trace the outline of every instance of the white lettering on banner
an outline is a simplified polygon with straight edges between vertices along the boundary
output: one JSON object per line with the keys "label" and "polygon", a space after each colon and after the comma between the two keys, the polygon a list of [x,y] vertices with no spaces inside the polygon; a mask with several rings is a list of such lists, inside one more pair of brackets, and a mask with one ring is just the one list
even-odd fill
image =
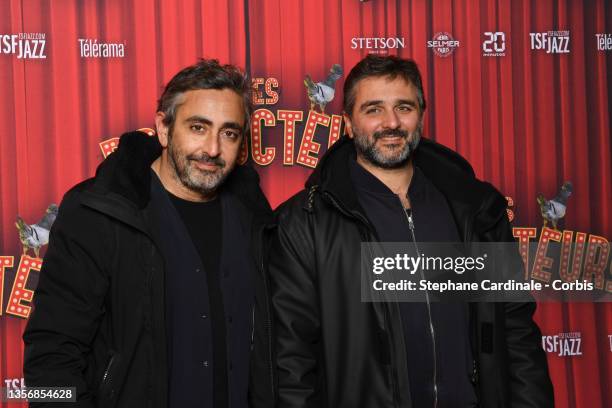
{"label": "white lettering on banner", "polygon": [[505,56],[506,45],[504,32],[485,32],[484,35],[486,39],[483,42],[482,46],[483,52],[483,56]]}
{"label": "white lettering on banner", "polygon": [[560,333],[557,335],[546,335],[542,336],[542,346],[545,352],[550,353],[554,353],[560,357],[575,356],[582,356],[581,343],[581,332],[570,332],[568,333]]}
{"label": "white lettering on banner", "polygon": [[17,34],[0,34],[0,54],[12,55],[16,55],[18,59],[46,59],[46,33],[19,33]]}
{"label": "white lettering on banner", "polygon": [[597,33],[599,34],[595,34],[596,38],[597,49],[600,51],[608,51],[612,50],[612,34],[602,33]]}
{"label": "white lettering on banner", "polygon": [[351,48],[354,49],[360,48],[359,49],[390,49],[405,48],[405,39],[402,37],[371,37],[365,38],[355,37],[351,39]]}
{"label": "white lettering on banner", "polygon": [[21,389],[26,387],[25,381],[24,378],[8,378],[4,379],[5,388],[8,389]]}
{"label": "white lettering on banner", "polygon": [[435,34],[432,40],[427,41],[427,47],[432,48],[435,54],[440,57],[446,57],[451,55],[454,51],[454,50],[460,46],[460,42],[454,39],[450,33],[444,32],[440,32]]}
{"label": "white lettering on banner", "polygon": [[351,40],[351,49],[366,49],[371,54],[386,54],[392,49],[396,49],[405,48],[405,38],[401,37],[353,37]]}
{"label": "white lettering on banner", "polygon": [[534,33],[530,33],[530,42],[532,50],[545,50],[546,54],[557,53],[569,53],[570,32],[566,30],[562,31],[553,31]]}
{"label": "white lettering on banner", "polygon": [[83,58],[123,58],[125,55],[125,45],[122,43],[110,43],[98,42],[98,39],[78,39],[80,51],[80,56]]}

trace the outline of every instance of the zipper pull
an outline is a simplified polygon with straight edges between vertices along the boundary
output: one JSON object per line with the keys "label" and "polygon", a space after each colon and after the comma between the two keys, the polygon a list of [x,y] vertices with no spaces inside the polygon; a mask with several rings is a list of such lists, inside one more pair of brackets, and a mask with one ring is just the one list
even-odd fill
{"label": "zipper pull", "polygon": [[410,209],[405,209],[409,225],[410,230],[413,231],[414,231],[414,224],[412,214],[412,210]]}
{"label": "zipper pull", "polygon": [[251,342],[250,349],[253,350],[254,348],[254,340],[255,322],[255,305],[253,305],[252,310],[252,323],[251,338]]}

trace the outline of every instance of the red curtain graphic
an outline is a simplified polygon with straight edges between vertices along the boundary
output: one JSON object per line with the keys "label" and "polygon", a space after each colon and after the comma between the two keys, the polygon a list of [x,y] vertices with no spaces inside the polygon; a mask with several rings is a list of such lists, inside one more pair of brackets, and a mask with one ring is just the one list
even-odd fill
{"label": "red curtain graphic", "polygon": [[[537,242],[542,222],[536,196],[554,197],[564,181],[572,181],[573,191],[561,229],[590,237],[612,238],[612,148],[610,126],[612,107],[612,46],[602,34],[612,34],[612,4],[606,1],[550,0],[462,0],[338,0],[199,0],[115,0],[99,1],[3,0],[0,16],[0,198],[0,386],[22,378],[23,347],[21,336],[27,320],[9,311],[16,285],[24,275],[25,288],[35,290],[39,272],[19,269],[22,250],[15,224],[17,214],[30,223],[38,221],[50,203],[58,203],[69,187],[92,175],[105,156],[100,144],[126,131],[152,126],[156,103],[164,84],[181,68],[205,56],[244,67],[253,79],[257,112],[249,145],[249,158],[261,176],[262,186],[274,208],[299,190],[317,162],[339,134],[343,78],[353,65],[370,52],[414,58],[422,70],[428,107],[425,114],[425,135],[461,153],[471,162],[479,178],[490,182],[509,197],[515,227],[538,227]],[[603,407],[612,405],[612,307],[605,303],[564,304],[540,303],[536,316],[543,333],[558,407]],[[316,82],[324,79],[333,64],[341,64],[345,73],[336,85],[336,98],[325,107],[325,115],[312,113],[303,83],[306,74]],[[95,48],[109,43],[123,45],[123,55],[92,57]],[[458,42],[458,47],[445,50],[428,47],[428,41],[438,40],[441,32]],[[570,351],[548,347],[568,338],[574,339]],[[549,40],[542,50],[539,33],[547,33]],[[499,55],[485,57],[484,43]],[[28,306],[32,299],[19,298],[19,305]],[[609,265],[605,271],[608,281],[612,279]],[[0,403],[0,408],[21,405]]]}

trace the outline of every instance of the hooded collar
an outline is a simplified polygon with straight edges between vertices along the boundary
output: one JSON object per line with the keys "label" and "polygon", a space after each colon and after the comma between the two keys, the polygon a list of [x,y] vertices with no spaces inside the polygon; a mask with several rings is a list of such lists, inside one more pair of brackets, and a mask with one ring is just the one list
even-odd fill
{"label": "hooded collar", "polygon": [[162,149],[157,139],[139,131],[134,131],[121,136],[117,150],[106,158],[97,168],[94,187],[95,191],[102,194],[111,193],[123,198],[129,205],[139,209],[145,208],[150,199],[150,186],[151,178],[150,169],[153,162],[161,155]]}
{"label": "hooded collar", "polygon": [[[505,215],[506,200],[488,183],[482,182],[477,179],[471,166],[466,160],[457,153],[446,147],[423,137],[414,153],[414,166],[420,170],[426,178],[430,180],[446,198],[464,238],[472,235],[472,222],[477,214],[481,215],[477,221],[480,227],[487,228],[481,224],[489,225],[495,223],[501,215]],[[306,183],[306,188],[311,189],[315,186],[324,194],[330,195],[337,202],[349,213],[360,214],[365,218],[363,211],[360,207],[354,187],[350,181],[350,160],[356,154],[353,140],[344,135],[328,151],[321,160],[319,164]]]}
{"label": "hooded collar", "polygon": [[[94,184],[86,201],[92,206],[96,205],[97,209],[106,212],[112,212],[119,218],[125,219],[126,212],[133,215],[146,207],[150,200],[151,172],[151,164],[161,155],[162,149],[157,138],[149,136],[142,132],[136,131],[124,134],[121,138],[117,150],[103,161],[97,169]],[[238,165],[232,172],[221,187],[222,194],[229,193],[236,197],[257,217],[271,217],[271,209],[268,202],[259,186],[259,176],[253,168],[248,166]]]}

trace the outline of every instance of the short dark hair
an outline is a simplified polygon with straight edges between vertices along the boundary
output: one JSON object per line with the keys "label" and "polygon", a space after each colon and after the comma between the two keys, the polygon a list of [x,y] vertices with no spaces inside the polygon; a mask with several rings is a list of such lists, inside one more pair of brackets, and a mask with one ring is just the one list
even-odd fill
{"label": "short dark hair", "polygon": [[403,78],[406,82],[411,83],[416,87],[419,109],[421,114],[425,111],[426,105],[423,90],[421,75],[417,65],[415,61],[411,59],[403,59],[394,55],[384,56],[379,56],[370,54],[359,62],[352,68],[345,81],[343,91],[343,108],[346,114],[350,116],[353,112],[355,101],[355,89],[358,82],[363,79],[370,77],[388,77],[392,80],[398,77]]}
{"label": "short dark hair", "polygon": [[186,67],[176,74],[167,84],[158,102],[157,111],[165,114],[162,122],[167,126],[171,128],[175,122],[176,110],[181,103],[180,99],[185,92],[193,90],[208,89],[213,89],[218,90],[229,89],[234,91],[243,98],[245,115],[245,131],[248,127],[252,110],[251,95],[251,85],[246,74],[236,66],[228,64],[224,65],[220,65],[219,61],[215,59],[202,59],[194,65]]}

